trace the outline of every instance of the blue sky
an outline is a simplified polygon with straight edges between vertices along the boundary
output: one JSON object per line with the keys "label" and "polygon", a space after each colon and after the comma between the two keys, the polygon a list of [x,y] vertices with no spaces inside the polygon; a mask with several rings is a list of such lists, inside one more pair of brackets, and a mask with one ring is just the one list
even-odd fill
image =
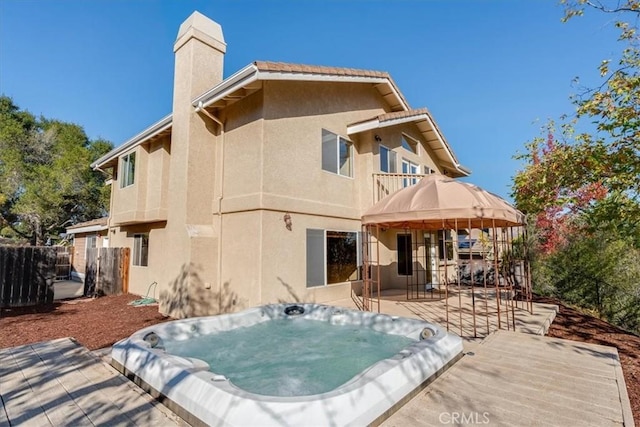
{"label": "blue sky", "polygon": [[17,105],[35,114],[81,124],[91,138],[103,137],[119,145],[170,112],[172,103],[173,45],[180,24],[196,9],[221,24],[227,44],[225,78],[256,59],[380,70],[390,73],[413,108],[428,107],[462,164],[474,171],[468,180],[508,199],[512,179],[520,165],[511,157],[539,132],[545,120],[574,110],[567,97],[578,90],[571,81],[579,75],[583,84],[592,85],[599,81],[597,68],[601,60],[614,57],[619,50],[612,16],[593,13],[565,24],[561,23],[562,9],[555,1],[529,0],[437,0],[244,1],[60,0],[56,1],[0,0],[0,92],[13,98]]}

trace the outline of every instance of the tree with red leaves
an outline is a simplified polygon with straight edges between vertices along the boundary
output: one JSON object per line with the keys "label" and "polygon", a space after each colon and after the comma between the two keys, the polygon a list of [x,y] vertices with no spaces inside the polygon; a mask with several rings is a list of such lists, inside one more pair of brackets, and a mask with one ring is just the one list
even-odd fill
{"label": "tree with red leaves", "polygon": [[[516,156],[525,166],[514,177],[513,194],[517,207],[529,215],[535,241],[533,270],[534,284],[540,290],[546,290],[572,303],[596,310],[599,315],[624,327],[640,332],[640,40],[636,26],[640,16],[640,0],[628,0],[609,4],[598,0],[564,0],[565,10],[564,22],[580,15],[589,9],[615,14],[621,19],[615,25],[620,31],[619,42],[624,46],[618,60],[603,60],[598,69],[603,82],[599,87],[585,90],[571,99],[577,109],[575,116],[557,123],[551,120],[543,129],[543,135],[526,144],[525,152]],[[577,132],[584,121],[593,132]],[[630,16],[630,22],[623,21]]]}

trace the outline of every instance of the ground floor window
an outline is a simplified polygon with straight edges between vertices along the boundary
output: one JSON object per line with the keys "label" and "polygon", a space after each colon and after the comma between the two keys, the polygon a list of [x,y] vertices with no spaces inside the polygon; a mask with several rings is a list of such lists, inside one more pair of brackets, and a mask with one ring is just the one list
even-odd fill
{"label": "ground floor window", "polygon": [[451,230],[438,230],[438,253],[439,259],[442,263],[445,259],[452,262],[454,253],[453,248],[453,243],[452,239]]}
{"label": "ground floor window", "polygon": [[359,232],[350,232],[315,229],[307,229],[307,287],[312,287],[336,284],[359,279],[359,267],[361,265]]}
{"label": "ground floor window", "polygon": [[411,234],[398,234],[397,237],[397,269],[398,275],[407,276],[413,275],[413,261],[412,242],[412,238]]}
{"label": "ground floor window", "polygon": [[133,266],[148,266],[148,259],[149,237],[149,233],[142,233],[138,234],[134,234],[133,262]]}

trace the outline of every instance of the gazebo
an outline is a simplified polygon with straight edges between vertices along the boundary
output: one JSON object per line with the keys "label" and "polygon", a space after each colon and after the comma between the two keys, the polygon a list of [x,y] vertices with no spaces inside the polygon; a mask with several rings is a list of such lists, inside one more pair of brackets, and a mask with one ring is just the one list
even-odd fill
{"label": "gazebo", "polygon": [[[363,216],[363,284],[361,294],[361,306],[367,310],[380,310],[380,297],[393,291],[397,295],[402,287],[407,300],[438,304],[444,303],[447,329],[458,328],[461,336],[476,336],[487,334],[496,329],[516,329],[516,311],[523,309],[532,312],[531,280],[526,247],[525,216],[503,199],[474,185],[437,174],[432,174],[423,178],[415,185],[404,188],[386,197],[367,210]],[[470,326],[463,332],[463,324]]]}

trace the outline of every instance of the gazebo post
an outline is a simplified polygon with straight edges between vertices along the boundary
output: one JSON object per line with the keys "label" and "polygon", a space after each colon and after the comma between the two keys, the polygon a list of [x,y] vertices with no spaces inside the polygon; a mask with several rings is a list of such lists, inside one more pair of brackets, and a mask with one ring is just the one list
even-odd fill
{"label": "gazebo post", "polygon": [[496,230],[495,219],[492,219],[493,248],[494,256],[494,277],[497,307],[497,311],[498,329],[501,329],[501,312],[500,307],[499,284],[499,279],[498,256],[498,245],[497,234]]}
{"label": "gazebo post", "polygon": [[443,238],[444,248],[443,247],[444,254],[444,271],[445,293],[445,314],[447,331],[449,331],[449,304],[448,297],[449,283],[447,275],[447,266],[446,243],[446,233],[444,233],[445,227],[445,223],[443,218],[442,223]]}
{"label": "gazebo post", "polygon": [[[508,234],[506,228],[501,226],[501,231],[502,237],[501,242],[502,252],[501,250],[502,256],[501,264],[504,274],[504,278],[505,284],[507,291],[506,295],[510,295],[512,287],[510,274],[509,269],[509,263],[510,253],[508,252],[509,248]],[[507,298],[505,301],[505,312],[506,318],[507,330],[510,330],[511,323],[509,319],[509,309],[512,302]]]}
{"label": "gazebo post", "polygon": [[513,277],[513,290],[511,294],[512,296],[512,303],[511,305],[513,330],[515,331],[516,326],[515,317],[515,308],[519,308],[517,295],[519,279],[518,278],[517,266],[519,265],[519,260],[516,259],[516,254],[515,250],[514,243],[513,227],[509,227],[509,231],[511,242],[511,249],[513,256],[513,270],[514,268]]}
{"label": "gazebo post", "polygon": [[[455,254],[456,262],[455,266],[456,272],[456,279],[458,291],[459,313],[459,319],[460,335],[463,336],[463,323],[462,318],[463,314],[461,292],[460,267],[460,261],[458,247],[454,252],[453,237],[451,237],[452,241],[452,250]],[[456,240],[458,235],[458,220],[457,217],[454,221]]]}
{"label": "gazebo post", "polygon": [[380,313],[380,307],[381,303],[380,301],[381,297],[380,278],[380,229],[379,224],[376,224],[376,272],[377,294],[377,303],[378,313]]}
{"label": "gazebo post", "polygon": [[472,232],[471,224],[471,220],[469,217],[468,221],[469,239],[469,252],[468,257],[469,257],[468,261],[470,276],[471,288],[472,308],[473,324],[474,338],[477,338],[476,309],[475,311],[475,294],[474,290],[475,284],[473,270],[473,265],[472,246],[471,242],[472,242],[471,236]]}
{"label": "gazebo post", "polygon": [[[483,280],[483,284],[484,292],[483,292],[485,304],[485,316],[487,332],[487,337],[490,333],[490,329],[489,314],[488,305],[487,282],[487,265],[485,257],[488,253],[485,256],[484,246],[483,242],[482,260]],[[481,218],[481,224],[480,222],[481,230],[481,236],[484,231],[484,218]]]}
{"label": "gazebo post", "polygon": [[528,231],[526,225],[523,228],[524,249],[525,253],[525,266],[527,281],[527,291],[528,309],[531,314],[533,314],[532,288],[531,267],[529,261]]}

